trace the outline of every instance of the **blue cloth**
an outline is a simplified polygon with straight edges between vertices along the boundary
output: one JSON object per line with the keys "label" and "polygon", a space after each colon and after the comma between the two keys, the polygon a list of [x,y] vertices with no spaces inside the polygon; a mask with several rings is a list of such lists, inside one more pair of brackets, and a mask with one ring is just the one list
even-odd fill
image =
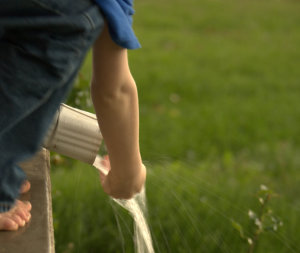
{"label": "blue cloth", "polygon": [[107,21],[109,29],[110,34],[113,41],[120,46],[125,48],[132,49],[140,48],[141,46],[132,28],[132,16],[134,13],[133,4],[133,0],[94,0],[100,7],[103,14]]}
{"label": "blue cloth", "polygon": [[5,212],[11,208],[19,194],[20,187],[25,178],[25,174],[17,164],[23,160],[32,156],[39,148],[57,110],[69,91],[87,52],[101,32],[104,24],[104,20],[98,6],[90,0],[66,0],[62,1],[52,0],[0,0],[0,141],[0,212]]}

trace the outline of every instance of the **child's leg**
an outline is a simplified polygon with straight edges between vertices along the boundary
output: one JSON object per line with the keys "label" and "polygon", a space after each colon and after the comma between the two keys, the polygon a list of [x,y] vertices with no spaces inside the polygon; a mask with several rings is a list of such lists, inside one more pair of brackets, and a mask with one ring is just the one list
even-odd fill
{"label": "child's leg", "polygon": [[[28,191],[30,187],[30,183],[25,180],[25,176],[21,168],[13,164],[18,163],[34,154],[39,148],[47,130],[47,126],[49,126],[55,113],[66,93],[69,89],[69,84],[52,92],[51,96],[35,110],[29,115],[9,129],[2,133],[0,131],[0,183],[0,230],[15,230],[24,225],[30,218],[30,211],[31,207],[30,203],[24,203],[20,201],[15,201],[19,194]],[[71,75],[70,82],[73,78]],[[1,100],[1,92],[0,94],[0,102]]]}
{"label": "child's leg", "polygon": [[103,26],[103,19],[97,6],[91,1],[87,0],[65,1],[61,2],[52,0],[18,1],[4,1],[10,4],[2,4],[3,0],[0,0],[1,7],[0,24],[0,145],[0,229],[17,229],[28,217],[31,205],[14,200],[18,197],[21,185],[25,178],[23,171],[16,164],[33,155],[38,149],[57,109],[65,97],[73,82],[86,53],[97,37]]}

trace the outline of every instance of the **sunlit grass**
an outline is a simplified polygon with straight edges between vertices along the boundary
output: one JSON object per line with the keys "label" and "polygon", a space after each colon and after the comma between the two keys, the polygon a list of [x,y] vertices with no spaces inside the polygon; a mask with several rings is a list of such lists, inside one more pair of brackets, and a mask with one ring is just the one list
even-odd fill
{"label": "sunlit grass", "polygon": [[[297,237],[299,230],[299,220],[300,200],[294,197],[300,193],[297,187],[300,178],[297,170],[286,167],[288,175],[288,187],[284,174],[274,177],[273,172],[267,168],[263,168],[247,157],[232,157],[221,160],[208,161],[194,165],[188,165],[183,162],[165,162],[154,164],[147,164],[148,170],[147,192],[148,210],[148,219],[154,242],[154,246],[157,252],[246,252],[247,246],[242,240],[231,224],[232,220],[241,223],[250,237],[248,210],[259,210],[259,202],[256,195],[261,185],[266,185],[277,193],[277,197],[270,201],[270,205],[275,215],[283,221],[283,227],[278,228],[278,232],[266,232],[261,238],[256,252],[298,252]],[[122,246],[129,252],[133,252],[133,231],[130,217],[116,205],[117,215],[122,230],[118,231],[117,221],[112,208],[112,203],[104,194],[101,189],[97,173],[93,167],[77,162],[72,169],[55,168],[51,176],[54,182],[53,201],[55,213],[55,223],[56,243],[58,252],[62,252],[71,246],[70,252],[122,252]],[[275,170],[280,164],[275,160],[273,164]]]}

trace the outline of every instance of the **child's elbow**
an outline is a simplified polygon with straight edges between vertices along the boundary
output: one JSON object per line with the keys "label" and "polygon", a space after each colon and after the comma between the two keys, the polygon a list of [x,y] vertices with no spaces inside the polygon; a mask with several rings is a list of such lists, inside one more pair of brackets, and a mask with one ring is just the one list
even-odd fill
{"label": "child's elbow", "polygon": [[91,84],[91,88],[92,100],[100,102],[106,104],[113,104],[117,101],[123,100],[127,98],[137,97],[137,88],[134,79],[130,78],[121,82],[117,85],[112,85],[112,87],[109,87],[109,85],[101,84],[93,82]]}

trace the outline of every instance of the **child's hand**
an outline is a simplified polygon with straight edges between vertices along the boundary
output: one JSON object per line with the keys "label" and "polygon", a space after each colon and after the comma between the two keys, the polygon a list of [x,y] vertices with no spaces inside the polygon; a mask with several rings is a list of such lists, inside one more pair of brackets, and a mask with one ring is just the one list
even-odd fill
{"label": "child's hand", "polygon": [[106,177],[111,169],[110,162],[108,155],[106,155],[106,157],[105,155],[101,161],[101,166],[102,164],[101,170],[99,170],[100,174],[100,180],[103,185],[104,182]]}
{"label": "child's hand", "polygon": [[133,196],[141,191],[145,182],[146,176],[146,167],[142,164],[137,168],[134,175],[129,175],[125,170],[120,173],[112,173],[114,172],[111,168],[110,160],[108,156],[104,156],[101,162],[102,168],[100,171],[100,180],[103,188],[105,192],[109,195],[114,198],[121,199],[129,199],[133,197]]}

